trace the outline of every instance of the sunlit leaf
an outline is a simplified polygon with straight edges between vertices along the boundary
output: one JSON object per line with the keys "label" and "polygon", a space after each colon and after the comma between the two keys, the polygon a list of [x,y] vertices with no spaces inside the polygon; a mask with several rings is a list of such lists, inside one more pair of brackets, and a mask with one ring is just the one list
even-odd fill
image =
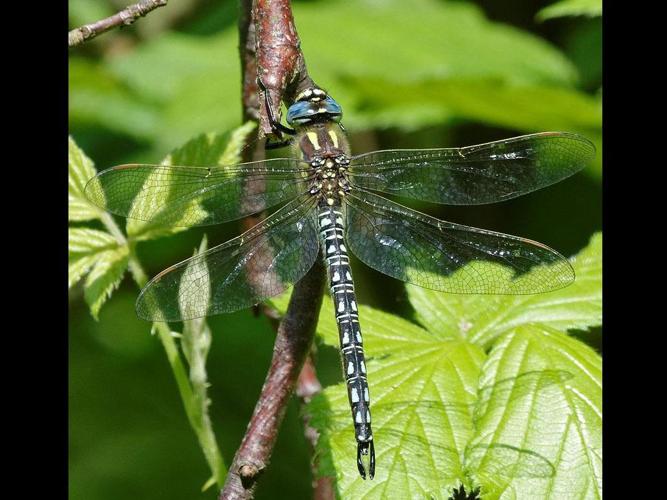
{"label": "sunlit leaf", "polygon": [[482,370],[479,387],[493,387],[488,397],[477,404],[474,419],[475,432],[466,449],[465,458],[467,472],[481,491],[481,498],[601,498],[602,431],[601,358],[586,345],[552,328],[526,324],[505,335],[494,345]]}
{"label": "sunlit leaf", "polygon": [[[179,284],[179,308],[183,316],[191,316],[189,310],[192,302],[184,298],[188,295],[181,293],[184,290],[200,289],[202,296],[197,302],[202,304],[202,308],[207,309],[210,302],[211,287],[209,273],[205,260],[190,261],[185,270]],[[184,351],[186,358],[190,364],[199,357],[205,360],[210,342],[210,332],[207,327],[205,317],[184,322],[184,334],[188,333],[188,341],[183,343]],[[193,257],[205,252],[207,247],[207,239],[205,235],[198,250],[194,252]],[[209,337],[200,346],[199,342],[207,337]],[[197,286],[193,287],[193,280],[197,280]]]}
{"label": "sunlit leaf", "polygon": [[[345,383],[330,387],[310,405],[309,411],[313,416],[312,423],[321,433],[318,449],[320,474],[337,477],[337,490],[341,498],[423,498],[446,499],[454,487],[462,483],[470,485],[465,479],[462,459],[467,443],[474,433],[473,418],[476,385],[485,356],[481,349],[464,342],[434,339],[430,346],[414,347],[409,353],[395,350],[368,362],[372,420],[377,465],[374,481],[363,480],[358,474],[356,464],[356,445]],[[383,334],[365,322],[365,341],[372,336],[379,340]],[[384,324],[392,331],[401,327],[390,320]],[[373,343],[367,342],[367,352],[375,352]],[[392,334],[386,338],[391,342]]]}
{"label": "sunlit leaf", "polygon": [[125,245],[97,254],[94,265],[87,276],[84,285],[84,296],[94,318],[97,319],[100,308],[120,283],[127,266],[129,254],[128,248]]}
{"label": "sunlit leaf", "polygon": [[69,221],[83,221],[98,218],[101,214],[100,210],[89,202],[84,195],[84,188],[86,184],[96,173],[93,163],[77,145],[71,135],[69,138],[68,170],[69,174],[68,183],[68,197]]}
{"label": "sunlit leaf", "polygon": [[[211,133],[199,135],[173,151],[160,164],[167,165],[196,166],[230,165],[241,161],[241,151],[245,145],[245,141],[256,125],[251,121],[233,130],[225,133]],[[164,204],[171,194],[156,190],[152,193],[147,193],[135,201],[127,221],[126,229],[129,237],[135,240],[145,240],[176,233],[186,229],[186,225],[179,227],[177,221],[167,225],[161,224],[159,217],[149,222],[132,217],[132,213],[142,213],[151,212],[145,208]],[[183,220],[190,222],[205,218],[208,213],[196,198],[189,205],[182,208]],[[160,181],[164,182],[166,175],[165,171],[156,171],[153,175],[160,176]],[[144,183],[150,183],[152,176],[148,175]]]}
{"label": "sunlit leaf", "polygon": [[[429,332],[415,324],[397,316],[375,309],[369,306],[360,306],[360,320],[362,324],[365,345],[370,346],[367,355],[371,357],[380,357],[387,353],[402,352],[410,352],[414,348],[418,350],[428,349],[442,340],[453,340],[458,338],[448,332]],[[339,346],[338,332],[335,320],[335,311],[330,297],[325,297],[321,309],[317,327],[317,334],[325,344],[335,347]],[[289,301],[291,290],[270,300],[270,304],[282,314],[286,312]]]}
{"label": "sunlit leaf", "polygon": [[[312,425],[321,433],[317,456],[320,475],[333,476],[340,498],[449,498],[453,488],[462,485],[469,491],[481,486],[483,498],[528,498],[536,490],[545,498],[599,498],[601,452],[600,357],[584,344],[566,335],[565,330],[601,324],[601,234],[595,235],[587,247],[571,260],[579,279],[573,286],[548,294],[522,297],[456,296],[410,287],[410,298],[427,330],[392,315],[360,304],[359,309],[367,361],[377,465],[374,481],[362,481],[356,469],[356,448],[345,382],[328,388],[308,406]],[[332,303],[328,299],[323,302],[317,333],[325,344],[338,346],[338,335]],[[281,313],[286,311],[289,293],[270,301]],[[488,358],[482,348],[491,348]]]}
{"label": "sunlit leaf", "polygon": [[431,331],[454,338],[461,338],[484,347],[488,346],[500,335],[518,326],[536,322],[565,331],[572,329],[584,329],[601,324],[602,297],[601,272],[602,234],[598,233],[591,238],[590,244],[571,260],[576,274],[576,281],[566,288],[542,294],[514,296],[445,294],[410,285],[406,286],[410,300],[416,311],[417,320]]}
{"label": "sunlit leaf", "polygon": [[68,287],[73,286],[95,265],[100,254],[118,249],[118,243],[113,236],[104,231],[96,230],[85,228],[69,228],[69,268]]}
{"label": "sunlit leaf", "polygon": [[69,229],[69,249],[68,286],[71,287],[87,274],[84,284],[84,296],[93,316],[97,319],[100,308],[119,284],[126,269],[129,255],[129,250],[126,244],[121,244],[107,232],[93,229],[76,227]]}

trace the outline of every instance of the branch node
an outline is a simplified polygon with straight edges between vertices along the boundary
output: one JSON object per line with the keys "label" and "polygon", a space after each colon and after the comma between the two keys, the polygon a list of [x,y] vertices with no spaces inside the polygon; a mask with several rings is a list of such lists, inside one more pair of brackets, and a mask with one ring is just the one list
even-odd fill
{"label": "branch node", "polygon": [[238,472],[243,487],[247,489],[251,488],[257,479],[263,472],[265,468],[264,466],[259,466],[254,463],[245,463],[239,467]]}

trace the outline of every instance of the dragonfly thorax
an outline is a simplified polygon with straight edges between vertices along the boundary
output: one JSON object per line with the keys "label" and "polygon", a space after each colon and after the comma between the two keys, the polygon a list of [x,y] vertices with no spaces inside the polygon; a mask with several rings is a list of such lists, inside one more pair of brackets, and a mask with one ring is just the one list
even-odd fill
{"label": "dragonfly thorax", "polygon": [[334,157],[330,156],[325,157],[317,156],[312,158],[309,165],[314,172],[314,178],[310,193],[326,200],[327,204],[332,205],[340,198],[344,196],[350,189],[349,182],[347,178],[347,169],[350,162],[348,155],[339,155]]}
{"label": "dragonfly thorax", "polygon": [[346,136],[338,123],[330,121],[310,124],[299,128],[299,132],[294,143],[295,151],[309,167],[313,173],[310,193],[326,200],[327,204],[332,205],[348,192],[350,188],[347,176],[347,170],[350,163],[350,151]]}

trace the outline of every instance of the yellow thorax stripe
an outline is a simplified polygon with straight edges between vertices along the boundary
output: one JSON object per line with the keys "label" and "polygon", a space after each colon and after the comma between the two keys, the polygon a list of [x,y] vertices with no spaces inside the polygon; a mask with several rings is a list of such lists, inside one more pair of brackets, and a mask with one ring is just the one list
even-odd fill
{"label": "yellow thorax stripe", "polygon": [[332,140],[335,148],[338,148],[338,137],[335,130],[329,130],[328,133]]}
{"label": "yellow thorax stripe", "polygon": [[312,144],[315,150],[317,150],[321,149],[320,145],[318,140],[317,133],[313,132],[307,132],[306,134],[308,138]]}

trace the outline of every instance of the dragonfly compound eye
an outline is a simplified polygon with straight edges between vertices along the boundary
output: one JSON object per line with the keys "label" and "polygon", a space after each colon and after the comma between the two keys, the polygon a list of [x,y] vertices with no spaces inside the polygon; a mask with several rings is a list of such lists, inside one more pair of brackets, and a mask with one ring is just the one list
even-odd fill
{"label": "dragonfly compound eye", "polygon": [[329,96],[321,89],[308,89],[297,96],[296,102],[288,108],[287,117],[288,124],[293,125],[304,125],[316,120],[330,120],[338,123],[342,117],[342,108],[334,99]]}

